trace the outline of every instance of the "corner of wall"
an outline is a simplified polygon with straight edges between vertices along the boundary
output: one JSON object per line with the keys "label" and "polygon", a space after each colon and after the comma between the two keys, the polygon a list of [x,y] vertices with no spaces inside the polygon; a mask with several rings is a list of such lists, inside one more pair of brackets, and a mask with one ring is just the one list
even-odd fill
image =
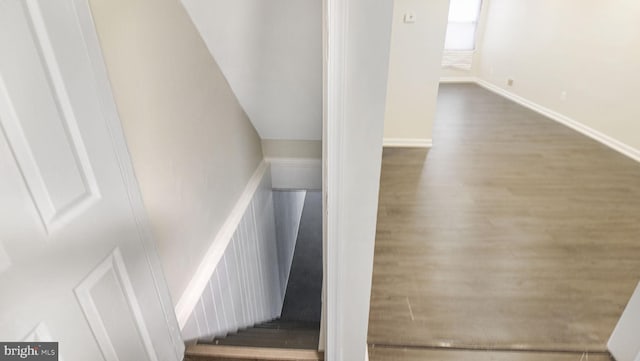
{"label": "corner of wall", "polygon": [[[412,143],[416,146],[423,146],[432,136],[432,128],[436,110],[438,84],[442,71],[441,67],[449,6],[449,0],[427,1],[403,0],[394,2],[394,7],[390,48],[387,93],[384,127],[384,138],[398,144],[403,143]],[[416,21],[412,23],[404,22],[403,15],[410,11],[416,14]]]}
{"label": "corner of wall", "polygon": [[296,140],[262,139],[262,148],[265,158],[271,165],[271,170],[273,185],[274,189],[322,189],[322,141],[318,140]]}
{"label": "corner of wall", "polygon": [[640,150],[622,142],[583,123],[535,102],[509,91],[493,83],[481,78],[475,78],[476,83],[486,89],[504,97],[544,116],[568,127],[636,161],[640,162]]}

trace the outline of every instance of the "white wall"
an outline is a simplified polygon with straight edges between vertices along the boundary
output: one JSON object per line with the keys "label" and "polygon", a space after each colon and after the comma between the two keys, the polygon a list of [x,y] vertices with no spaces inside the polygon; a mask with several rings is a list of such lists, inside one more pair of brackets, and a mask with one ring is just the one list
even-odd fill
{"label": "white wall", "polygon": [[273,198],[275,216],[277,247],[277,251],[279,263],[279,271],[280,283],[283,299],[285,294],[294,254],[304,203],[306,196],[306,191],[273,191]]}
{"label": "white wall", "polygon": [[247,186],[240,201],[225,223],[219,238],[220,245],[214,245],[205,257],[205,261],[199,269],[198,276],[204,282],[195,282],[190,286],[189,299],[182,299],[177,313],[179,321],[183,327],[183,339],[189,343],[199,340],[210,341],[215,337],[224,335],[280,316],[295,248],[306,191],[273,191],[268,163],[264,162],[258,169]]}
{"label": "white wall", "polygon": [[[441,71],[441,62],[449,10],[449,0],[394,0],[392,35],[384,133],[385,142],[393,142],[412,141],[417,142],[430,140],[435,113],[438,87]],[[404,14],[409,12],[415,14],[415,23],[407,23],[403,22]]]}
{"label": "white wall", "polygon": [[327,16],[327,51],[329,62],[325,64],[327,72],[327,88],[325,130],[325,203],[325,247],[327,263],[325,291],[327,312],[326,327],[328,331],[326,342],[326,359],[333,361],[360,361],[365,359],[379,185],[388,69],[393,5],[393,0],[327,0],[330,11]]}
{"label": "white wall", "polygon": [[[479,78],[563,115],[633,148],[640,159],[640,108],[637,98],[640,93],[640,45],[640,2],[624,0],[596,1],[566,0],[488,0],[486,25],[479,62]],[[506,86],[507,77],[514,78],[514,86]],[[566,100],[562,96],[562,92],[566,92]]]}
{"label": "white wall", "polygon": [[269,171],[260,173],[259,184],[254,193],[247,195],[250,199],[243,211],[230,239],[216,265],[203,290],[197,295],[198,300],[183,327],[183,338],[189,343],[199,340],[210,341],[216,336],[221,336],[230,332],[275,318],[280,315],[284,297],[279,274],[280,267],[276,243],[276,230],[274,216],[274,201]]}
{"label": "white wall", "polygon": [[321,139],[322,115],[322,53],[321,0],[183,0],[184,4],[249,117],[263,139],[296,139],[317,140]]}
{"label": "white wall", "polygon": [[472,63],[472,68],[467,70],[468,69],[460,69],[449,67],[442,67],[440,75],[440,81],[454,81],[460,79],[468,79],[476,76],[476,70]]}
{"label": "white wall", "polygon": [[272,179],[274,188],[291,190],[295,189],[306,190],[316,189],[318,190],[322,189],[322,141],[298,140],[270,140],[262,139],[262,147],[264,156],[271,164]]}
{"label": "white wall", "polygon": [[135,170],[152,226],[167,280],[174,303],[181,298],[215,236],[237,201],[262,158],[260,140],[183,7],[177,0],[91,0],[91,5],[114,94]]}

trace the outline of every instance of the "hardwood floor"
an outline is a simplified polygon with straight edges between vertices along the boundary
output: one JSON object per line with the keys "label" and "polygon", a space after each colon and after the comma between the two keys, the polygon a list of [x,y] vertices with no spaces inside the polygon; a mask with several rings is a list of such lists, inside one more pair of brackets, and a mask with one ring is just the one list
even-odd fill
{"label": "hardwood floor", "polygon": [[382,348],[378,347],[369,349],[369,356],[371,361],[612,361],[608,354],[599,353],[595,354],[583,353],[555,352],[525,352],[503,351],[501,352],[489,351],[454,350],[432,349],[390,348]]}
{"label": "hardwood floor", "polygon": [[[594,352],[606,351],[606,342],[640,278],[640,164],[635,162],[584,136],[475,85],[441,85],[432,150],[388,148],[384,150],[369,327],[369,343],[374,345],[473,348],[483,349]],[[373,356],[373,360],[396,360],[385,356]]]}

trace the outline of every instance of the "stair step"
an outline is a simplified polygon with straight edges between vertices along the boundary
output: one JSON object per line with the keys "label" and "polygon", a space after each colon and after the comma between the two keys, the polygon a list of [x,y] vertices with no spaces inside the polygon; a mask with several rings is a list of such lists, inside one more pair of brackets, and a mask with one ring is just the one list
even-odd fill
{"label": "stair step", "polygon": [[320,328],[320,323],[316,322],[298,321],[278,320],[274,320],[257,325],[255,325],[254,328],[264,328],[287,329],[293,329],[300,330],[298,329],[319,330]]}
{"label": "stair step", "polygon": [[294,360],[305,361],[319,361],[324,360],[324,353],[311,349],[290,349],[274,348],[225,346],[205,344],[187,345],[185,361],[252,361],[261,360],[284,361]]}
{"label": "stair step", "polygon": [[250,335],[261,336],[269,338],[275,338],[298,337],[307,337],[316,338],[319,334],[319,330],[299,329],[281,329],[259,328],[251,328],[249,329],[241,330],[232,335]]}
{"label": "stair step", "polygon": [[278,348],[316,349],[318,345],[319,334],[304,334],[285,333],[276,334],[268,333],[253,333],[245,331],[219,339],[214,340],[212,344],[219,345],[244,346],[271,347]]}

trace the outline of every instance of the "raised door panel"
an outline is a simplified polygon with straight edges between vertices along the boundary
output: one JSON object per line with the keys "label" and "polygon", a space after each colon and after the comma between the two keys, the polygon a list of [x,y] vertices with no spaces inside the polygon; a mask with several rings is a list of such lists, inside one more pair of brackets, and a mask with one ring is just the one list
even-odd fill
{"label": "raised door panel", "polygon": [[123,361],[127,360],[136,361],[158,361],[135,293],[119,249],[115,249],[76,289],[76,294],[91,328],[95,335],[106,361]]}
{"label": "raised door panel", "polygon": [[0,339],[13,340],[40,338],[44,331],[34,334],[28,333],[45,321],[67,360],[119,360],[174,361],[182,356],[180,335],[154,247],[148,240],[141,203],[109,88],[87,2],[82,0],[0,0],[0,161],[0,289],[11,290],[0,297]]}
{"label": "raised door panel", "polygon": [[11,25],[11,31],[1,31],[0,46],[12,56],[0,56],[0,123],[46,229],[51,231],[99,198],[99,192],[73,109],[45,28],[38,2],[30,0],[23,3],[15,1],[7,2],[6,6],[14,8],[5,12],[5,16],[12,18],[2,20]]}

